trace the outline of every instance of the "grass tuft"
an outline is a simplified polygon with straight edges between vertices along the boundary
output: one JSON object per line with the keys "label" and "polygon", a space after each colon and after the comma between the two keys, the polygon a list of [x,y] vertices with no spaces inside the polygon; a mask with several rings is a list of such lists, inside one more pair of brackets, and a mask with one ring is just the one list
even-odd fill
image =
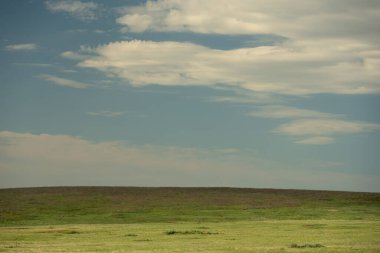
{"label": "grass tuft", "polygon": [[300,244],[294,243],[290,245],[290,248],[320,248],[324,247],[323,245],[319,244]]}
{"label": "grass tuft", "polygon": [[164,232],[168,235],[173,235],[177,234],[186,235],[195,235],[193,234],[205,235],[218,234],[218,233],[206,231],[192,230],[179,231],[175,230],[171,230]]}

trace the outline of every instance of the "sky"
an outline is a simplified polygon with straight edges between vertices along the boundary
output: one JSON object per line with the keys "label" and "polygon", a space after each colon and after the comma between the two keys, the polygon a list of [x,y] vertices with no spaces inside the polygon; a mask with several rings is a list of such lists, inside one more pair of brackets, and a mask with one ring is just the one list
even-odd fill
{"label": "sky", "polygon": [[0,8],[0,188],[46,186],[209,186],[332,190],[380,192],[380,28],[380,2],[376,0],[234,0],[190,0],[186,1],[174,0],[139,1],[135,0],[83,1],[75,0],[1,0]]}

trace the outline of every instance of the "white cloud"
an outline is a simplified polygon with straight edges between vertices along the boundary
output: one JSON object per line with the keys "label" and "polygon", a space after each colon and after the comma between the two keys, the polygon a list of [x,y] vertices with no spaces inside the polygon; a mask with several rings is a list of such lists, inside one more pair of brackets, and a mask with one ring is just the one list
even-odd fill
{"label": "white cloud", "polygon": [[102,111],[92,112],[88,112],[88,114],[94,116],[111,117],[115,117],[120,116],[127,113],[126,111],[116,111],[100,110]]}
{"label": "white cloud", "polygon": [[27,44],[18,44],[8,45],[4,48],[8,51],[31,51],[37,49],[37,48],[36,44],[29,43]]}
{"label": "white cloud", "polygon": [[147,15],[133,14],[129,14],[131,15],[126,15],[118,19],[117,22],[123,24],[129,24],[127,31],[138,32],[142,32],[146,30],[152,25],[153,19],[151,16]]}
{"label": "white cloud", "polygon": [[278,133],[295,136],[329,136],[337,134],[350,134],[368,132],[380,129],[380,125],[372,123],[355,121],[350,121],[338,119],[325,119],[307,119],[297,120],[287,123],[280,125],[276,130],[277,134]]}
{"label": "white cloud", "polygon": [[40,75],[39,77],[47,81],[49,81],[57,85],[62,86],[81,89],[87,88],[93,86],[90,84],[81,82],[73,80],[67,79],[62,78],[51,75],[50,75],[44,74],[46,75]]}
{"label": "white cloud", "polygon": [[[80,61],[77,66],[96,69],[103,72],[109,77],[123,80],[129,85],[139,87],[149,85],[176,86],[205,86],[217,88],[227,87],[233,90],[247,91],[250,95],[244,95],[232,97],[213,97],[211,101],[224,102],[255,103],[267,102],[279,95],[302,96],[316,94],[380,94],[380,62],[379,33],[376,25],[380,22],[380,4],[374,0],[365,0],[360,3],[354,0],[321,1],[303,0],[263,1],[255,0],[243,0],[231,1],[223,0],[197,1],[160,0],[150,1],[143,5],[126,8],[116,21],[123,26],[123,31],[141,32],[146,31],[160,32],[164,31],[235,35],[240,34],[272,34],[285,37],[285,42],[272,45],[225,50],[218,50],[191,43],[140,41],[118,41],[92,48],[82,48],[77,52],[65,52],[62,56]],[[332,142],[332,136],[342,132],[333,129],[334,124],[352,129],[359,124],[359,129],[343,132],[348,134],[366,131],[370,128],[366,123],[343,120],[337,115],[296,108],[272,106],[260,108],[250,116],[273,118],[291,119],[294,121],[281,125],[276,131],[280,133],[295,136],[291,130],[309,123],[312,130],[315,125],[321,126],[322,133],[314,132],[305,133],[297,143],[310,144],[327,144]],[[378,128],[372,126],[371,131]],[[321,125],[328,124],[329,128]]]}
{"label": "white cloud", "polygon": [[62,0],[60,1],[46,1],[45,3],[48,10],[52,12],[64,12],[76,17],[82,20],[86,21],[90,21],[96,19],[96,12],[98,8],[97,4],[93,2],[84,2],[72,0]]}
{"label": "white cloud", "polygon": [[290,38],[311,37],[359,38],[371,41],[379,41],[377,25],[380,21],[379,9],[380,5],[377,0],[366,0],[362,1],[350,0],[337,0],[333,1],[325,0],[316,1],[310,0],[284,0],[280,1],[272,0],[263,1],[257,0],[210,0],[206,1],[192,0],[185,1],[171,0],[160,0],[156,1],[147,1],[145,5],[125,8],[124,14],[116,21],[128,30],[137,32],[146,30],[157,31],[164,31],[227,34],[277,34]]}
{"label": "white cloud", "polygon": [[[306,0],[285,0],[281,1],[239,0],[235,1],[221,0],[197,1],[159,0],[147,2],[143,5],[125,8],[124,13],[117,21],[125,31],[141,32],[146,30],[160,32],[164,31],[235,35],[240,34],[274,34],[288,39],[285,43],[272,46],[265,46],[224,51],[211,49],[187,43],[119,42],[98,47],[95,51],[99,55],[86,62],[81,62],[81,66],[93,67],[127,80],[136,86],[149,84],[168,85],[213,85],[221,83],[236,86],[257,92],[262,92],[292,95],[300,95],[320,93],[351,94],[380,93],[380,36],[377,26],[380,21],[380,3],[376,0],[365,0],[360,2],[353,0],[320,1]],[[117,58],[111,51],[122,52]],[[156,63],[162,61],[162,66]]]}
{"label": "white cloud", "polygon": [[121,78],[127,81],[134,86],[155,85],[178,86],[199,85],[215,87],[221,84],[237,88],[241,88],[259,93],[299,95],[322,93],[349,94],[357,94],[380,93],[380,86],[378,80],[380,80],[380,52],[377,57],[367,45],[345,45],[339,48],[335,46],[340,41],[331,41],[330,44],[302,43],[290,42],[282,45],[228,50],[217,50],[190,43],[139,41],[121,41],[95,47],[90,54],[81,53],[87,59],[80,61],[79,66],[100,70],[110,76]]}
{"label": "white cloud", "polygon": [[82,185],[161,186],[223,186],[295,188],[349,190],[374,191],[379,191],[378,177],[316,170],[297,169],[293,166],[271,160],[260,159],[250,153],[245,153],[235,149],[199,149],[179,147],[169,147],[146,145],[133,145],[119,141],[92,142],[79,137],[63,135],[21,133],[2,131],[0,135],[0,187],[14,187],[60,185]]}

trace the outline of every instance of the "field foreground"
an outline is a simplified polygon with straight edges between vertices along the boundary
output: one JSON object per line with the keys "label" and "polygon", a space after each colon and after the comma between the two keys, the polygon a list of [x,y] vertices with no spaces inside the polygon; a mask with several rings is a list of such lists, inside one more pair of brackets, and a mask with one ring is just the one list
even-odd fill
{"label": "field foreground", "polygon": [[224,188],[132,188],[79,187],[75,188],[48,188],[8,189],[0,190],[0,252],[359,252],[380,252],[380,194],[315,191],[244,189]]}

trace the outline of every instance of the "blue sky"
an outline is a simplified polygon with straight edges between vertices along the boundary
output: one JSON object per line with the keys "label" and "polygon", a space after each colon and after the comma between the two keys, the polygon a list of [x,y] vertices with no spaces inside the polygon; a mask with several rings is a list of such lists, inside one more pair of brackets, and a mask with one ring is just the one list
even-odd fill
{"label": "blue sky", "polygon": [[301,0],[269,1],[244,0],[234,1],[177,1],[173,0],[141,1],[76,1],[72,0],[50,1],[21,1],[5,0],[0,2],[0,65],[0,187],[71,185],[166,186],[215,186],[379,191],[380,137],[380,35],[377,25],[380,21],[380,4],[376,0],[354,1]]}

